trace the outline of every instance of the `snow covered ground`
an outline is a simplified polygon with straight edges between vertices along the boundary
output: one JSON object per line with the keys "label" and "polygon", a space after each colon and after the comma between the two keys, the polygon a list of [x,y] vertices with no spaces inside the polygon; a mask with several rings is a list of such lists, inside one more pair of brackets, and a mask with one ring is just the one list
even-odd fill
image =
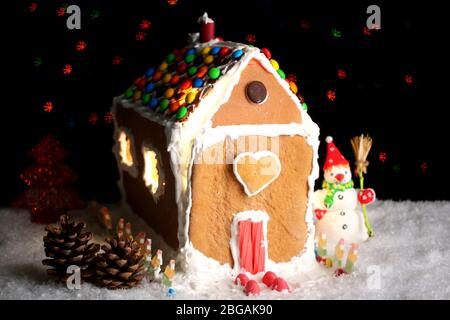
{"label": "snow covered ground", "polygon": [[[375,237],[362,245],[359,251],[360,256],[355,274],[335,278],[330,271],[317,264],[313,278],[300,281],[291,294],[283,294],[265,289],[259,299],[450,299],[450,202],[402,202],[380,201],[370,207],[369,215],[375,231]],[[168,299],[159,284],[145,282],[138,287],[130,290],[111,291],[83,283],[81,290],[70,290],[49,280],[41,261],[44,257],[42,238],[44,234],[44,226],[30,223],[28,212],[21,210],[1,209],[0,214],[0,299]],[[200,290],[183,287],[183,275],[177,274],[174,285],[177,291],[176,299],[247,299],[241,290],[234,288],[229,280],[222,283],[213,282]],[[97,234],[102,230],[91,213],[85,212],[76,218],[86,221],[90,230]],[[135,227],[141,223],[137,218],[129,218]]]}

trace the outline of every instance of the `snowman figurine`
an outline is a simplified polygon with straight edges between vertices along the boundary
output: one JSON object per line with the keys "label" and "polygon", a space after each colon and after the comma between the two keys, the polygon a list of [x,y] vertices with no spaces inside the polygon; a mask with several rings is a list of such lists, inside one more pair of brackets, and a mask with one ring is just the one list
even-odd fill
{"label": "snowman figurine", "polygon": [[316,237],[325,234],[329,244],[336,244],[340,239],[344,239],[345,243],[360,243],[368,239],[368,232],[364,222],[363,214],[359,204],[369,204],[375,200],[375,194],[373,189],[365,189],[358,192],[354,189],[351,170],[349,163],[340,152],[333,142],[332,137],[326,137],[327,153],[323,169],[324,171],[324,181],[321,189],[314,192],[313,206],[316,219]]}

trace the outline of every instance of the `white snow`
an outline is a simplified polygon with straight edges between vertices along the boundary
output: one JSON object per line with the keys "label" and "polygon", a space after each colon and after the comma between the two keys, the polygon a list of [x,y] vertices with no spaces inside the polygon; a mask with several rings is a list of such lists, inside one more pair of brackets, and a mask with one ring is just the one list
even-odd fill
{"label": "white snow", "polygon": [[[376,236],[360,246],[355,274],[335,278],[331,271],[318,264],[311,272],[311,279],[302,281],[299,286],[295,286],[292,293],[271,292],[262,285],[263,295],[249,299],[450,299],[450,238],[447,233],[450,228],[450,202],[402,202],[380,201],[369,207],[369,214]],[[1,209],[0,214],[0,299],[170,299],[165,296],[165,291],[159,284],[143,282],[139,287],[128,290],[111,291],[88,284],[83,284],[80,290],[71,290],[48,279],[41,261],[44,257],[43,244],[44,226],[30,223],[28,212],[23,210]],[[184,274],[177,273],[174,285],[177,291],[175,299],[247,299],[240,289],[233,286],[230,279],[199,282],[196,288],[183,285]],[[76,219],[86,221],[90,230],[97,234],[101,234],[101,228],[92,213],[86,212],[76,215]],[[133,224],[133,230],[138,232],[141,221],[133,217],[127,217]]]}

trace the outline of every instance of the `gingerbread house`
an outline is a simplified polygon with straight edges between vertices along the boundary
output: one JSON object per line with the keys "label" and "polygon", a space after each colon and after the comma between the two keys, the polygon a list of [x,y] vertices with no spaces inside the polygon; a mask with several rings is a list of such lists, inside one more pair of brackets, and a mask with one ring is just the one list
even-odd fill
{"label": "gingerbread house", "polygon": [[314,182],[318,175],[317,156],[319,129],[306,112],[306,106],[298,95],[295,83],[288,80],[268,50],[214,38],[212,19],[202,16],[200,37],[191,34],[192,43],[183,49],[173,50],[157,68],[151,68],[120,96],[114,98],[113,111],[115,126],[115,152],[120,173],[120,185],[124,200],[176,253],[187,254],[193,251],[238,270],[255,273],[266,270],[267,262],[288,262],[306,252],[308,240],[313,236],[312,199]]}

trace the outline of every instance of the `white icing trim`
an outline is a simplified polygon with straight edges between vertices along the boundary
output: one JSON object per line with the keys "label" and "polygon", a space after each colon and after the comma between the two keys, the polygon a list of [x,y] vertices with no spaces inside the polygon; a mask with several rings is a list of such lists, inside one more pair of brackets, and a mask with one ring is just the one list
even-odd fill
{"label": "white icing trim", "polygon": [[198,23],[203,23],[207,24],[214,23],[214,22],[210,17],[209,19],[208,15],[206,11],[199,19],[198,17]]}
{"label": "white icing trim", "polygon": [[240,221],[251,220],[251,222],[263,222],[263,234],[265,250],[265,266],[267,266],[268,258],[268,250],[267,227],[267,223],[270,219],[267,213],[263,211],[259,210],[251,210],[240,212],[235,214],[231,226],[231,232],[230,247],[234,263],[233,272],[240,272],[240,261],[239,238],[239,229],[238,225]]}
{"label": "white icing trim", "polygon": [[[253,196],[257,194],[263,190],[274,181],[277,179],[281,172],[281,164],[279,159],[277,155],[271,151],[263,150],[264,151],[259,151],[255,153],[251,152],[243,152],[237,155],[233,162],[233,171],[237,179],[242,185],[244,188],[245,192],[249,197]],[[269,157],[275,159],[277,167],[277,171],[275,175],[267,182],[258,189],[252,193],[248,188],[247,183],[243,180],[238,170],[238,164],[240,159],[247,156],[249,156],[257,161],[264,157]]]}

